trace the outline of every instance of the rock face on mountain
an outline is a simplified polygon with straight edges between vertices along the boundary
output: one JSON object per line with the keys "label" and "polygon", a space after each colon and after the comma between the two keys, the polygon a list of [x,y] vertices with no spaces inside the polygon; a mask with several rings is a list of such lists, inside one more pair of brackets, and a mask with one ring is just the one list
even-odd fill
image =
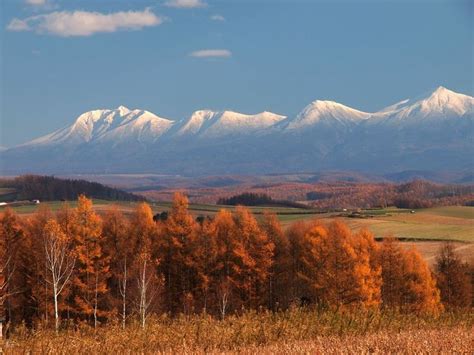
{"label": "rock face on mountain", "polygon": [[308,105],[294,118],[267,112],[250,115],[229,111],[200,110],[183,120],[166,119],[144,110],[131,110],[123,106],[114,109],[94,110],[80,115],[72,125],[18,146],[0,150],[0,169],[3,174],[32,172],[40,173],[118,173],[145,172],[192,175],[238,173],[280,173],[337,169],[347,169],[371,172],[386,173],[408,170],[468,170],[473,168],[474,98],[440,87],[425,95],[400,102],[375,113],[366,113],[332,101],[315,101]]}

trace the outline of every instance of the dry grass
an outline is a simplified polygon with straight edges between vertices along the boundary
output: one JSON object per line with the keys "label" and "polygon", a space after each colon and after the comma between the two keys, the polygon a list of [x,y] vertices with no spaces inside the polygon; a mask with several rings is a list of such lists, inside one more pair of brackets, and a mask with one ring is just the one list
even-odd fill
{"label": "dry grass", "polygon": [[215,352],[275,353],[365,353],[374,351],[381,353],[393,352],[426,353],[452,351],[462,353],[472,349],[474,316],[472,311],[455,314],[445,313],[438,317],[424,317],[393,312],[365,312],[353,313],[295,309],[290,311],[277,313],[265,312],[250,312],[238,317],[231,316],[222,322],[205,315],[173,319],[162,317],[150,319],[146,329],[142,330],[137,324],[131,324],[123,331],[119,325],[108,325],[100,328],[96,331],[88,327],[60,331],[59,335],[48,329],[31,331],[24,328],[18,328],[2,346],[7,354],[41,353],[56,354],[125,353],[204,353]]}
{"label": "dry grass", "polygon": [[447,329],[428,329],[422,330],[402,331],[398,333],[388,332],[381,332],[360,336],[322,336],[310,341],[290,342],[283,342],[261,347],[250,347],[242,349],[239,354],[315,354],[321,353],[328,354],[387,354],[391,353],[404,354],[437,354],[441,353],[446,354],[471,354],[474,348],[474,332],[470,329],[462,327]]}

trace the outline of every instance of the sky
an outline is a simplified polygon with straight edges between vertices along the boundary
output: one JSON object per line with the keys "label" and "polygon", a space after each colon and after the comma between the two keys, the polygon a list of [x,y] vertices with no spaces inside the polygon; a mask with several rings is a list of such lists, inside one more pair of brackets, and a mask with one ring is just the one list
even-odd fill
{"label": "sky", "polygon": [[473,6],[470,1],[460,0],[377,1],[257,0],[1,0],[0,5],[1,19],[0,86],[0,146],[13,146],[71,124],[82,113],[93,109],[114,108],[120,105],[148,110],[162,117],[176,120],[185,118],[198,109],[233,110],[244,113],[267,111],[293,116],[315,99],[333,100],[363,111],[373,112],[406,98],[417,96],[440,85],[455,91],[473,95]]}

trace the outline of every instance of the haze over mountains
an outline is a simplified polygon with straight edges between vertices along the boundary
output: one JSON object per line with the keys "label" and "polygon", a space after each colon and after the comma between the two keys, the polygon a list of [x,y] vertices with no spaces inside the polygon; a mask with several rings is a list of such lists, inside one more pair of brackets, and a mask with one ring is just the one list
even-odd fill
{"label": "haze over mountains", "polygon": [[309,104],[295,117],[266,112],[250,115],[229,111],[199,110],[184,120],[172,120],[144,110],[131,110],[123,106],[117,108],[89,111],[79,116],[73,124],[32,141],[4,150],[0,150],[1,169],[4,175],[30,172],[63,174],[74,173],[154,173],[191,175],[280,173],[327,170],[354,170],[373,173],[392,173],[406,170],[453,171],[472,172],[474,155],[473,132],[474,115],[473,108],[474,98],[440,87],[435,90],[419,97],[402,101],[375,113],[362,112],[335,102],[317,100]]}

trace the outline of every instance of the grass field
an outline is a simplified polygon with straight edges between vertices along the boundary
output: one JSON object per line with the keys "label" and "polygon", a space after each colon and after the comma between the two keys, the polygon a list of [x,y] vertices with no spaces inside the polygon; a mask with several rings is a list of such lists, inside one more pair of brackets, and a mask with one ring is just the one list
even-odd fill
{"label": "grass field", "polygon": [[474,242],[474,208],[470,207],[450,206],[418,210],[413,213],[396,213],[392,212],[375,216],[371,218],[345,218],[345,222],[348,223],[351,228],[356,229],[367,227],[378,237],[383,237],[391,234],[397,237],[405,239],[452,240],[466,242]]}
{"label": "grass field", "polygon": [[377,312],[346,312],[320,311],[303,308],[296,308],[286,311],[273,313],[249,311],[240,316],[230,316],[221,321],[204,314],[171,318],[165,316],[153,316],[149,318],[145,329],[141,329],[137,322],[131,322],[126,329],[122,330],[120,324],[111,323],[96,330],[85,325],[70,329],[66,329],[57,334],[52,330],[42,327],[32,332],[20,327],[11,336],[7,343],[0,343],[8,354],[94,354],[125,353],[150,354],[154,353],[175,354],[191,353],[196,354],[221,353],[244,354],[311,354],[328,353],[332,354],[375,353],[379,354],[394,353],[454,353],[465,354],[472,353],[473,335],[473,312],[444,313],[439,316],[417,316],[413,314],[402,314],[388,310]]}

